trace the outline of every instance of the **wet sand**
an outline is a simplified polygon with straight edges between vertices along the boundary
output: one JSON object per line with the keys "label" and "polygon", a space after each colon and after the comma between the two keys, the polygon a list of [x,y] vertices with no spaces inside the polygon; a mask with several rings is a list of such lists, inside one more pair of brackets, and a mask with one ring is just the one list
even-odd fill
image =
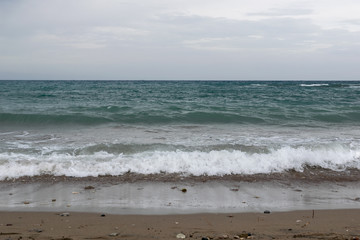
{"label": "wet sand", "polygon": [[[357,239],[360,235],[360,183],[356,181],[260,181],[242,181],[218,180],[196,181],[189,179],[178,179],[174,181],[154,181],[142,180],[131,182],[94,178],[77,179],[67,178],[42,179],[31,178],[0,182],[0,240],[45,239],[73,240],[80,239],[176,239],[184,235],[186,239]],[[270,210],[269,214],[263,213]]]}
{"label": "wet sand", "polygon": [[255,182],[218,181],[196,182],[191,181],[165,182],[140,181],[131,183],[125,182],[115,183],[83,180],[77,179],[77,181],[70,181],[48,182],[44,181],[32,182],[0,182],[0,211],[37,211],[58,212],[62,211],[122,214],[183,214],[206,213],[234,213],[251,212],[260,213],[266,210],[277,211],[282,211],[332,209],[355,209],[360,207],[360,182],[325,182],[317,183],[261,181]]}
{"label": "wet sand", "polygon": [[257,213],[215,214],[162,215],[105,215],[98,213],[85,213],[23,212],[0,212],[0,239],[60,239],[64,240],[77,239],[177,239],[182,233],[186,239],[300,239],[359,239],[360,233],[360,209],[354,210],[313,210],[269,213],[271,214]]}

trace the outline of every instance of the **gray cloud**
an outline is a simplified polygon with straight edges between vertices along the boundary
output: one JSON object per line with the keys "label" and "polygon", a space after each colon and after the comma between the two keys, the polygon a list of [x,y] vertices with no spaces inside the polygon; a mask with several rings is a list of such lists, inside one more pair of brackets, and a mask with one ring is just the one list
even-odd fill
{"label": "gray cloud", "polygon": [[[266,13],[250,13],[248,14],[266,16],[266,19],[250,20],[238,20],[215,17],[207,17],[196,15],[187,15],[177,11],[169,11],[168,7],[151,1],[139,2],[115,1],[107,4],[102,1],[65,1],[42,1],[0,1],[0,13],[4,21],[0,21],[0,79],[11,79],[359,79],[360,71],[355,63],[360,60],[359,45],[360,33],[337,29],[323,29],[304,16],[313,12],[309,9],[274,9]],[[306,18],[292,18],[302,15]]]}
{"label": "gray cloud", "polygon": [[273,17],[292,16],[300,16],[309,15],[313,13],[313,10],[309,9],[294,9],[296,8],[290,9],[285,9],[275,8],[271,8],[269,11],[265,12],[257,12],[249,13],[246,15],[251,16],[258,16]]}

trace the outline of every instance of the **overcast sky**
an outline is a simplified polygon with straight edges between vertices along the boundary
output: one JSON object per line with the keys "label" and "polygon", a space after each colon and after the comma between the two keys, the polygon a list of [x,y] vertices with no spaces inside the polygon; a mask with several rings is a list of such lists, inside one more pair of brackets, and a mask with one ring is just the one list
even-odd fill
{"label": "overcast sky", "polygon": [[256,80],[360,80],[360,0],[354,0],[110,0],[0,0],[0,79],[118,79],[122,80],[145,79],[162,79]]}

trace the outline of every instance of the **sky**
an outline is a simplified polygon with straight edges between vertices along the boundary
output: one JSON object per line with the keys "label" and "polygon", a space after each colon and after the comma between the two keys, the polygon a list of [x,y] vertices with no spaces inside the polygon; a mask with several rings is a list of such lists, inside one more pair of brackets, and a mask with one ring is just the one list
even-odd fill
{"label": "sky", "polygon": [[187,0],[4,0],[0,0],[0,79],[10,79],[117,80],[360,80],[360,0]]}

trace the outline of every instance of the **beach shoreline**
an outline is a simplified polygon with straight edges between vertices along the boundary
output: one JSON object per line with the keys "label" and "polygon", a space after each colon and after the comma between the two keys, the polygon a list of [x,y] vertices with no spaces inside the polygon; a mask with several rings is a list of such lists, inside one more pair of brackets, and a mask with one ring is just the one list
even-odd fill
{"label": "beach shoreline", "polygon": [[305,166],[303,171],[288,170],[286,171],[280,172],[249,174],[235,174],[213,175],[195,175],[183,173],[167,173],[143,174],[128,172],[121,175],[104,175],[76,177],[72,176],[45,174],[30,176],[22,176],[14,178],[7,177],[0,180],[0,183],[33,183],[50,182],[54,183],[63,182],[98,182],[104,184],[132,183],[144,181],[159,182],[179,182],[181,181],[190,182],[226,181],[239,182],[275,181],[278,182],[301,182],[308,183],[331,182],[360,182],[360,170],[353,168],[346,169],[345,171],[336,171],[329,169]]}
{"label": "beach shoreline", "polygon": [[60,212],[64,211],[115,214],[139,214],[144,215],[165,214],[232,213],[242,213],[251,212],[260,213],[266,210],[281,212],[301,210],[342,209],[358,209],[360,205],[360,183],[356,181],[345,181],[331,182],[321,181],[316,182],[298,181],[241,181],[221,180],[195,181],[188,179],[176,181],[149,181],[121,182],[101,180],[97,179],[99,181],[86,179],[67,179],[67,181],[27,181],[0,182],[0,211],[51,212]]}

